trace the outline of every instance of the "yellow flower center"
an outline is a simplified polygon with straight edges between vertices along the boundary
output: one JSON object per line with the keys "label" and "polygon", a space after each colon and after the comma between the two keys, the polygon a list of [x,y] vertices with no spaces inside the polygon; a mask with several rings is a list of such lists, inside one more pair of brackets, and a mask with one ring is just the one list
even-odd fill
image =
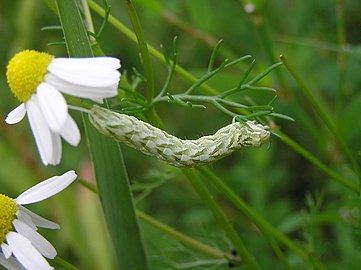
{"label": "yellow flower center", "polygon": [[14,199],[8,197],[2,194],[0,194],[0,244],[4,242],[7,233],[12,230],[12,221],[13,221],[15,217],[15,213],[17,212],[18,208],[16,204]]}
{"label": "yellow flower center", "polygon": [[37,86],[42,82],[44,77],[47,72],[47,68],[54,56],[49,54],[32,50],[24,50],[13,57],[9,62],[7,68],[7,80],[11,90],[18,99],[22,102],[26,102],[31,96],[35,91]]}

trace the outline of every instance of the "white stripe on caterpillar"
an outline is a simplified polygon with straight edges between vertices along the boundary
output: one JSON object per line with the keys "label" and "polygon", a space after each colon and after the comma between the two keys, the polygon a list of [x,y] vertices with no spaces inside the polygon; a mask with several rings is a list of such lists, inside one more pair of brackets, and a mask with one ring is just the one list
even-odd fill
{"label": "white stripe on caterpillar", "polygon": [[204,136],[196,140],[182,140],[132,116],[117,113],[107,109],[94,105],[89,114],[90,121],[95,128],[102,133],[114,139],[140,151],[147,155],[153,156],[164,161],[169,164],[179,167],[191,167],[204,165],[220,159],[230,154],[241,147],[257,147],[268,141],[270,136],[269,128],[253,121],[248,121],[244,123],[235,122],[218,130],[214,135]]}

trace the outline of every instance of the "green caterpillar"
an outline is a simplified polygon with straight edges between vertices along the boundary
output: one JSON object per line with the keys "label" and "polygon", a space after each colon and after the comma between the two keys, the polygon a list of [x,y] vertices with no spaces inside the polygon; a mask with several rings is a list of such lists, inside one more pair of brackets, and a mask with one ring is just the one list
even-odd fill
{"label": "green caterpillar", "polygon": [[248,121],[244,123],[235,122],[218,130],[215,134],[202,137],[196,140],[182,140],[132,116],[117,113],[107,109],[94,105],[89,114],[90,121],[97,130],[117,141],[122,142],[131,147],[139,150],[147,155],[153,156],[170,164],[179,167],[192,167],[204,165],[216,161],[230,154],[241,147],[257,147],[269,141],[270,134],[268,127],[258,124],[254,121]]}

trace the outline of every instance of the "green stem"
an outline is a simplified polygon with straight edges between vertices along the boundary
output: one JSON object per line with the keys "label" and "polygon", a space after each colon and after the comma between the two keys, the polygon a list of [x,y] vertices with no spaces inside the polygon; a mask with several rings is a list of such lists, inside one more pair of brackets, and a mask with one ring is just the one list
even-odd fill
{"label": "green stem", "polygon": [[56,256],[53,261],[55,261],[53,262],[62,268],[62,269],[71,270],[78,270],[80,269],[76,267],[67,261],[63,259],[58,256]]}
{"label": "green stem", "polygon": [[77,181],[77,183],[83,186],[83,187],[96,194],[98,194],[98,190],[97,186],[90,182],[80,178],[78,178]]}
{"label": "green stem", "polygon": [[292,268],[287,260],[287,259],[281,248],[275,238],[270,235],[266,234],[264,234],[265,237],[270,244],[273,250],[277,256],[284,266],[284,268],[288,270],[292,270]]}
{"label": "green stem", "polygon": [[[121,150],[118,144],[110,139],[103,136],[93,128],[83,113],[84,123],[87,141],[91,156],[92,163],[97,184],[101,203],[111,238],[114,245],[114,250],[117,260],[117,269],[135,270],[140,269],[144,270],[148,269],[148,264],[138,224],[135,213],[133,198],[130,189],[129,181]],[[56,0],[59,17],[62,25],[69,56],[72,57],[92,57],[93,54],[85,27],[78,8],[76,0]]]}
{"label": "green stem", "polygon": [[[227,235],[229,239],[233,244],[238,253],[241,257],[251,269],[262,269],[258,265],[253,256],[248,251],[244,245],[241,239],[233,228],[229,223],[227,219],[223,214],[221,210],[211,195],[208,191],[202,184],[192,169],[185,169],[181,171],[187,176],[187,177],[199,195],[204,201],[211,210],[218,221]],[[153,122],[157,122],[161,126],[163,126],[162,122],[156,114],[149,115]]]}
{"label": "green stem", "polygon": [[83,8],[84,18],[86,29],[90,32],[95,33],[94,27],[92,19],[91,14],[87,0],[81,0],[81,3]]}
{"label": "green stem", "polygon": [[142,60],[142,62],[146,76],[147,92],[147,99],[148,103],[151,103],[154,95],[154,77],[147,44],[145,40],[141,25],[137,14],[133,4],[131,0],[126,0],[127,8],[130,19],[137,39],[137,44],[138,44]]}
{"label": "green stem", "polygon": [[336,0],[336,8],[337,22],[336,20],[338,48],[337,55],[338,66],[339,78],[336,103],[336,110],[340,116],[341,109],[342,110],[345,98],[345,78],[346,72],[345,74],[346,64],[346,54],[344,50],[346,46],[345,20],[344,12],[345,6],[345,0]]}
{"label": "green stem", "polygon": [[81,108],[90,110],[92,108],[92,104],[91,104],[86,101],[79,98],[74,97],[70,96],[67,96],[65,97],[68,104]]}
{"label": "green stem", "polygon": [[151,123],[155,126],[159,128],[165,130],[164,125],[159,116],[157,112],[154,107],[144,112],[143,114],[149,121]]}
{"label": "green stem", "polygon": [[[227,253],[196,240],[193,238],[188,236],[167,225],[139,210],[136,210],[136,214],[138,218],[157,229],[170,236],[178,240],[184,244],[202,252],[210,255],[216,258],[226,259],[235,264],[239,264],[240,262],[239,258],[233,255],[234,254]],[[94,193],[98,194],[97,187],[93,184],[86,181],[82,179],[78,179],[77,182],[85,188]]]}
{"label": "green stem", "polygon": [[[109,23],[111,24],[129,38],[135,42],[137,42],[136,38],[132,31],[123,24],[117,19],[110,15],[109,18]],[[185,78],[193,82],[194,82],[198,79],[192,75],[178,65],[176,67],[176,71]],[[105,11],[98,5],[94,2],[90,0],[89,3],[90,7],[101,16],[105,16]],[[149,51],[152,55],[156,57],[161,62],[166,63],[162,54],[152,47],[148,45]],[[206,85],[204,84],[199,87],[202,87],[205,91],[214,95],[220,94],[217,90],[212,88],[206,88],[205,90]],[[330,170],[325,166],[326,170],[322,169],[329,175],[334,175],[333,171],[326,172]],[[304,154],[305,150],[299,147],[299,153]],[[312,162],[316,162],[306,154],[306,158]],[[351,184],[350,188],[354,190],[355,186]],[[338,176],[334,179],[338,179],[343,177]],[[294,147],[293,143],[289,146]],[[347,183],[347,180],[342,182]],[[348,185],[350,184],[345,184]]]}
{"label": "green stem", "polygon": [[[251,1],[243,0],[239,0],[244,7],[250,4],[254,5],[254,10],[250,12],[247,12],[252,23],[259,37],[261,46],[263,47],[267,57],[270,64],[277,62],[277,61],[268,29],[264,21],[263,10],[257,10],[258,7],[262,7],[260,9],[265,5],[263,0],[257,1],[257,6]],[[283,94],[282,96],[287,99],[290,98],[291,93],[286,85],[283,75],[280,70],[276,70],[275,73],[279,84],[282,90],[281,94]]]}
{"label": "green stem", "polygon": [[[204,186],[199,179],[195,173],[193,169],[183,169],[182,171],[191,183],[199,195],[210,209],[213,213],[214,217],[215,216],[230,240],[233,244],[238,253],[241,257],[251,269],[260,269],[260,268],[252,255],[248,251],[244,245],[243,242],[237,233],[229,223],[227,219],[223,214],[217,203],[215,201],[212,196],[209,192]],[[159,115],[153,115],[153,120],[162,123],[158,116]]]}
{"label": "green stem", "polygon": [[[152,104],[154,96],[154,80],[153,71],[152,67],[147,43],[144,36],[140,21],[137,14],[133,4],[131,0],[126,0],[127,7],[129,16],[134,30],[142,59],[142,62],[146,76],[147,92],[146,97],[148,104]],[[161,121],[160,122],[156,111],[154,107],[153,107],[143,113],[151,120],[152,124],[160,128],[164,127]]]}
{"label": "green stem", "polygon": [[212,212],[222,227],[226,234],[228,238],[232,243],[237,252],[244,261],[249,268],[250,269],[261,269],[253,256],[246,248],[242,240],[232,226],[225,216],[212,196],[203,184],[195,173],[194,169],[183,169],[182,171],[188,179],[204,202]]}
{"label": "green stem", "polygon": [[[227,63],[227,61],[225,61],[217,68],[213,70],[210,70],[210,68],[208,68],[208,72],[201,77],[183,93],[188,94],[192,94],[194,91],[196,89],[206,82],[208,80],[211,78],[220,71],[226,68],[234,65],[246,59],[248,59],[252,57],[248,55],[243,57],[242,57],[235,60],[231,62]],[[210,65],[212,60],[211,58]]]}
{"label": "green stem", "polygon": [[214,186],[221,192],[242,212],[256,224],[259,229],[269,237],[274,238],[304,259],[306,261],[312,263],[318,269],[323,270],[327,268],[315,258],[311,258],[310,254],[307,253],[301,248],[295,244],[286,236],[273,227],[273,226],[261,217],[250,207],[230,188],[215,174],[206,167],[199,167],[198,170],[211,181]]}
{"label": "green stem", "polygon": [[332,179],[336,181],[342,185],[358,193],[359,189],[360,188],[356,185],[352,183],[340,175],[335,172],[309,152],[290,138],[285,134],[280,131],[276,131],[278,132],[274,132],[277,137],[295,151],[305,158],[322,171]]}
{"label": "green stem", "polygon": [[198,241],[191,237],[182,233],[150,216],[141,211],[137,210],[137,216],[142,220],[148,224],[168,235],[178,240],[184,244],[200,251],[206,254],[208,254],[216,258],[225,259],[229,260],[235,264],[239,264],[240,262],[239,258],[233,255],[214,248],[199,241]]}
{"label": "green stem", "polygon": [[[223,99],[217,96],[188,95],[182,94],[177,94],[171,96],[173,100],[168,96],[158,97],[154,99],[153,104],[156,104],[162,102],[169,102],[171,101],[177,104],[185,106],[186,102],[197,102],[205,104],[210,104],[219,109],[220,111],[233,118],[243,114],[249,117],[252,111],[264,111],[270,113],[273,109],[271,105],[267,105],[255,106],[257,105],[250,106],[238,103]],[[226,108],[226,107],[231,108],[232,111]],[[198,104],[190,106],[196,106],[200,104]],[[182,104],[179,103],[182,102]]]}
{"label": "green stem", "polygon": [[327,127],[335,137],[344,151],[347,155],[352,164],[354,170],[359,179],[359,186],[360,184],[359,191],[361,187],[361,172],[360,167],[354,155],[336,128],[330,117],[330,113],[326,110],[326,106],[322,103],[321,99],[315,96],[308,88],[304,81],[300,77],[296,71],[282,54],[280,57],[285,66],[291,75],[298,84],[300,88],[317,113],[320,117]]}
{"label": "green stem", "polygon": [[[267,27],[262,23],[263,24],[258,26],[258,33],[260,37],[261,41],[261,44],[264,45],[265,51],[268,58],[270,64],[277,62],[277,58],[276,58],[269,34],[268,31]],[[275,72],[277,79],[278,82],[283,92],[281,92],[285,98],[289,99],[291,94],[288,87],[287,87],[284,79],[283,74],[280,69],[276,69]]]}

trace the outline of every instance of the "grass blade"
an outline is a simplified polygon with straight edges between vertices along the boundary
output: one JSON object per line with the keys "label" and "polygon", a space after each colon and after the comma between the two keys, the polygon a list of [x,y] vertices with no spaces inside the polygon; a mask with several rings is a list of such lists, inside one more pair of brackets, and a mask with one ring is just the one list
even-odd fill
{"label": "grass blade", "polygon": [[[87,119],[84,119],[85,128],[87,133],[88,145],[90,150],[100,198],[111,238],[114,244],[116,257],[118,261],[117,269],[125,269],[129,270],[142,269],[147,269],[147,260],[144,249],[135,212],[132,195],[130,191],[129,182],[121,150],[117,143],[101,135],[92,127]],[[57,0],[57,6],[61,22],[68,51],[70,57],[89,57],[93,56],[86,31],[75,0],[66,0],[68,1]]]}
{"label": "grass blade", "polygon": [[137,38],[137,42],[139,47],[140,53],[142,60],[143,67],[146,74],[147,94],[147,100],[150,104],[152,100],[154,95],[154,79],[152,67],[148,50],[147,44],[145,40],[141,25],[135,9],[133,4],[131,0],[126,0],[127,7],[129,16],[135,33]]}

